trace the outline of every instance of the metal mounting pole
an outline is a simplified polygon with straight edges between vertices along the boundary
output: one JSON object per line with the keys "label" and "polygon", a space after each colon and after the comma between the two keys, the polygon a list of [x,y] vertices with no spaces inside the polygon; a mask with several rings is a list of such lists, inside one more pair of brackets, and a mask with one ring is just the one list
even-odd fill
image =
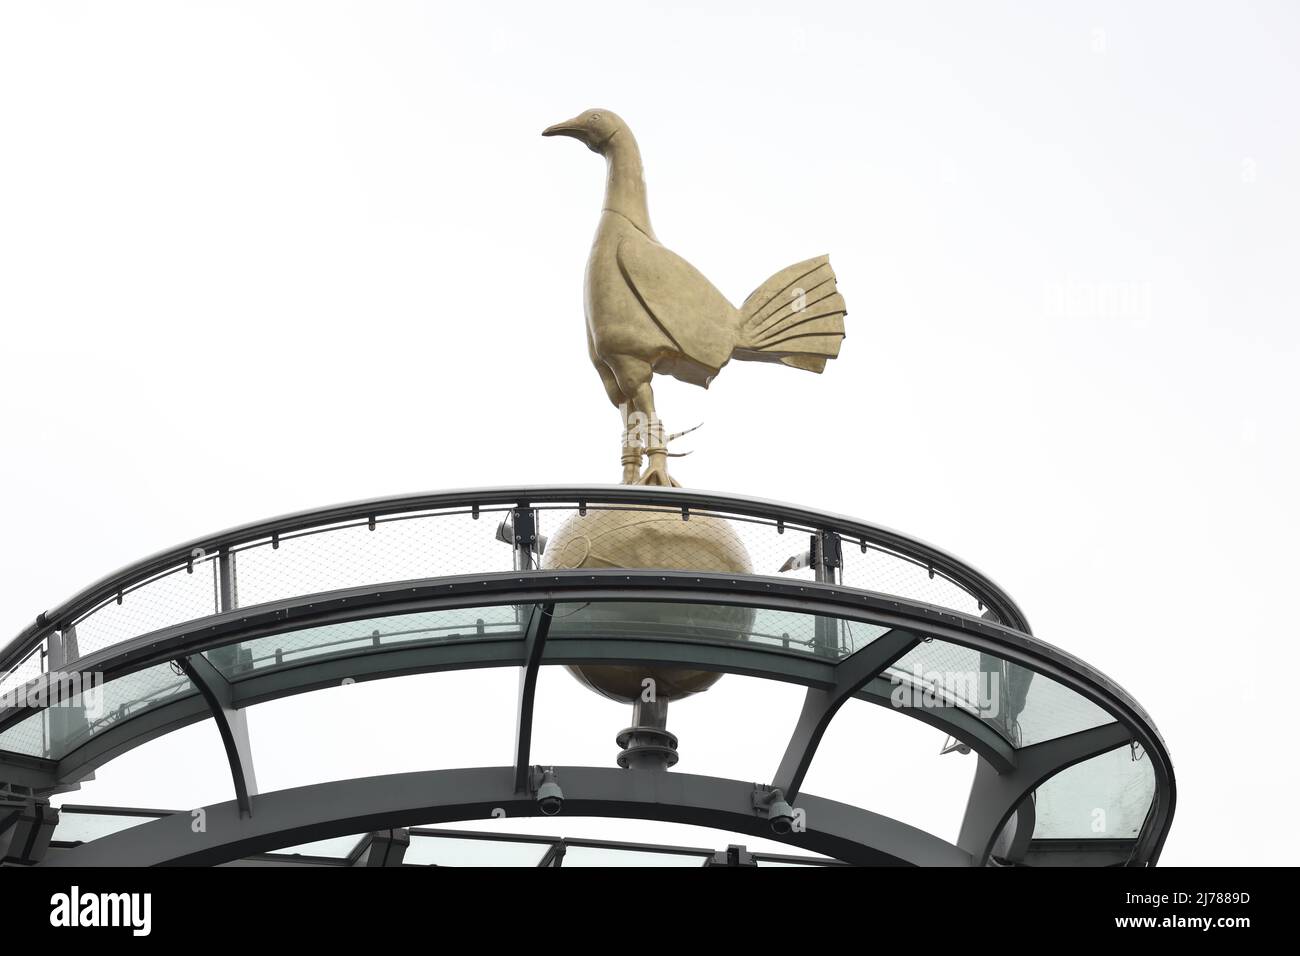
{"label": "metal mounting pole", "polygon": [[619,732],[615,740],[622,749],[617,759],[619,766],[625,769],[644,770],[666,770],[678,762],[678,738],[666,730],[669,699],[658,698],[651,700],[637,699],[633,704],[633,725]]}

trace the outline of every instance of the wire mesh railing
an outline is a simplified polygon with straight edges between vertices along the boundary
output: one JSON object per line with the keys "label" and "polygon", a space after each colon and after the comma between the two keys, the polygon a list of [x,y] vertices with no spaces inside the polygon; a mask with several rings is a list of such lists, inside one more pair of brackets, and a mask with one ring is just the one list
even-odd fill
{"label": "wire mesh railing", "polygon": [[343,589],[450,576],[505,573],[518,569],[518,550],[510,529],[526,521],[537,534],[532,556],[534,566],[665,568],[793,577],[892,595],[994,620],[1025,632],[1029,628],[1012,600],[980,573],[940,550],[883,528],[786,505],[726,495],[632,486],[492,489],[378,500],[291,515],[240,528],[164,552],[101,581],[44,615],[0,652],[0,695],[44,672],[50,635],[56,635],[64,665],[153,631],[268,602]]}

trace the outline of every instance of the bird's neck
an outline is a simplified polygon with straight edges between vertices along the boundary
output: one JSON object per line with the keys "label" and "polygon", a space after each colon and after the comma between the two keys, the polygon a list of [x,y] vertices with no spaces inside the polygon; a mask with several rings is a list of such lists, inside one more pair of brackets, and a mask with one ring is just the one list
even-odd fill
{"label": "bird's neck", "polygon": [[643,169],[639,148],[630,130],[622,128],[610,140],[605,150],[607,162],[607,182],[603,209],[620,214],[649,236],[654,237],[649,220]]}

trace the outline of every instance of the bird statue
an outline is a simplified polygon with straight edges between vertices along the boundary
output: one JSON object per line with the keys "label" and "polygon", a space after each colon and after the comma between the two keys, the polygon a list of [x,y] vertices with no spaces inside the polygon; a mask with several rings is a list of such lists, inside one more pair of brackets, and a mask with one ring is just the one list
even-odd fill
{"label": "bird statue", "polygon": [[[676,486],[667,469],[668,441],[680,436],[666,436],[655,410],[652,381],[655,372],[706,388],[730,359],[778,363],[818,373],[838,354],[844,334],[845,303],[826,255],[791,265],[768,278],[737,309],[696,268],[658,242],[649,220],[641,155],[631,130],[619,116],[605,109],[590,109],[573,118],[546,128],[541,135],[573,137],[607,159],[607,180],[602,212],[586,268],[584,298],[588,351],[611,402],[621,410],[624,426],[622,457],[623,483]],[[643,456],[650,458],[646,472],[640,473]]]}

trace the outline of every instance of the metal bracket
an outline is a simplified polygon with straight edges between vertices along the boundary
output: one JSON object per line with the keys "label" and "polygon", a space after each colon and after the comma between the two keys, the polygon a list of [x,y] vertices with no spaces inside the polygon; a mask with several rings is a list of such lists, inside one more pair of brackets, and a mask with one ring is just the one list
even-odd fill
{"label": "metal bracket", "polygon": [[537,865],[540,868],[560,868],[567,851],[567,845],[565,839],[561,839],[551,845]]}
{"label": "metal bracket", "polygon": [[940,750],[940,755],[944,755],[955,752],[965,755],[971,754],[972,750],[971,746],[953,735],[949,734],[946,738]]}
{"label": "metal bracket", "polygon": [[534,558],[544,552],[547,542],[546,536],[538,534],[537,510],[523,503],[511,510],[508,516],[502,520],[496,531],[496,539],[511,546],[523,560],[518,562],[517,570],[530,570],[535,564]]}
{"label": "metal bracket", "polygon": [[782,790],[771,785],[756,784],[751,796],[752,808],[757,812],[765,812],[773,802],[785,798]]}
{"label": "metal bracket", "polygon": [[355,867],[401,867],[410,845],[411,836],[408,828],[392,828],[374,832],[370,834],[365,848],[351,864]]}
{"label": "metal bracket", "polygon": [[536,520],[536,509],[522,505],[512,510],[512,519],[513,541],[516,546],[534,550],[537,541]]}
{"label": "metal bracket", "polygon": [[810,550],[813,566],[820,572],[828,574],[843,566],[842,546],[840,534],[830,531],[822,531],[811,535]]}
{"label": "metal bracket", "polygon": [[51,806],[46,801],[32,800],[21,802],[0,802],[0,865],[8,864],[28,866],[38,864],[44,857],[59,819],[59,810]]}
{"label": "metal bracket", "polygon": [[728,846],[725,850],[718,851],[710,858],[706,860],[704,867],[757,867],[758,863],[744,845],[733,845]]}

